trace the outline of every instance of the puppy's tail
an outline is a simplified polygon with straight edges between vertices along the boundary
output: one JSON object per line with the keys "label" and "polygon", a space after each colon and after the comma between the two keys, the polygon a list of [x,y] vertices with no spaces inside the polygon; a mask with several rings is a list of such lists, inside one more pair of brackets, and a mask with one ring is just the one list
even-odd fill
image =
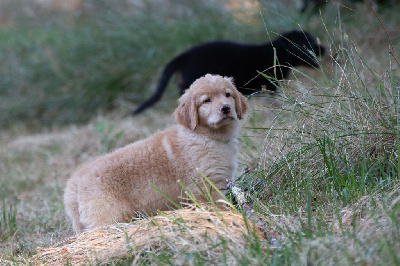
{"label": "puppy's tail", "polygon": [[138,114],[154,104],[160,99],[166,88],[169,80],[172,75],[180,68],[184,60],[185,54],[183,54],[179,56],[170,61],[164,69],[159,80],[158,85],[158,86],[155,92],[152,96],[133,111],[133,115],[134,115]]}
{"label": "puppy's tail", "polygon": [[66,186],[64,197],[64,201],[65,207],[67,214],[71,220],[74,231],[78,234],[82,231],[82,226],[80,222],[79,207],[79,205],[77,199],[77,185],[75,181],[76,180],[70,179],[67,183],[67,188]]}

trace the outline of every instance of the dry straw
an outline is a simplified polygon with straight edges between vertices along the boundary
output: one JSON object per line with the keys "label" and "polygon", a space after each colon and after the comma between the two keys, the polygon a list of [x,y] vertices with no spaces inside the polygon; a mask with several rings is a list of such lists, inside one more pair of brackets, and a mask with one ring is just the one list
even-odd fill
{"label": "dry straw", "polygon": [[216,262],[223,257],[223,252],[237,255],[241,252],[245,253],[246,248],[254,237],[263,238],[263,234],[251,223],[247,223],[241,214],[225,211],[217,212],[193,207],[191,208],[161,213],[155,217],[144,219],[131,223],[122,223],[96,229],[77,235],[46,249],[38,248],[38,254],[31,258],[30,262],[35,265],[62,265],[70,263],[74,265],[87,264],[101,264],[114,263],[132,258],[134,265],[143,259],[151,261],[151,254],[169,251],[171,261],[179,264],[187,260],[187,255],[197,251],[207,260]]}

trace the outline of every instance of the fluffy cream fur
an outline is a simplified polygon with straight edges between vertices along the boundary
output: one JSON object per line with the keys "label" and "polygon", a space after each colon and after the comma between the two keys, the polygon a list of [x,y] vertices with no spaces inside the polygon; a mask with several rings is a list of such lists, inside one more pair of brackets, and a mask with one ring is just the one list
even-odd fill
{"label": "fluffy cream fur", "polygon": [[107,225],[116,222],[124,222],[136,216],[136,212],[149,213],[159,210],[167,210],[168,201],[150,185],[152,183],[175,202],[179,202],[182,195],[182,188],[176,181],[181,180],[192,192],[197,198],[201,199],[201,195],[191,178],[199,182],[202,177],[200,173],[206,175],[216,186],[222,190],[226,189],[226,179],[233,179],[237,166],[237,157],[238,151],[237,138],[240,125],[239,121],[247,109],[246,99],[238,92],[230,78],[207,74],[203,77],[196,80],[179,100],[179,105],[174,113],[178,124],[141,141],[130,144],[113,152],[97,158],[79,168],[68,182],[65,191],[64,199],[66,211],[72,222],[73,228],[76,233],[99,226]]}

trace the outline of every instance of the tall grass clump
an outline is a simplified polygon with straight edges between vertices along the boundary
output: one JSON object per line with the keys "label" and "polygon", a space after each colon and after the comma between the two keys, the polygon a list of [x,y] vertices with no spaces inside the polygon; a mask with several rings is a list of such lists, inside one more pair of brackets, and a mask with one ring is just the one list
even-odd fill
{"label": "tall grass clump", "polygon": [[[397,169],[399,165],[398,148],[399,126],[398,122],[399,108],[399,78],[392,55],[386,53],[388,65],[385,72],[381,73],[368,65],[368,59],[364,58],[349,34],[343,31],[331,33],[327,30],[326,34],[329,45],[329,57],[318,71],[319,78],[312,77],[299,69],[293,69],[294,78],[289,82],[276,81],[282,89],[278,97],[281,106],[270,109],[274,116],[272,126],[268,127],[248,126],[249,130],[266,132],[267,138],[256,169],[243,176],[253,176],[263,184],[255,188],[260,195],[276,197],[279,190],[290,187],[293,191],[292,200],[302,204],[305,198],[298,198],[306,187],[305,177],[310,176],[315,195],[319,195],[322,202],[328,197],[343,205],[370,193],[377,189],[395,184],[399,176]],[[296,210],[298,206],[293,202],[292,209]],[[279,153],[270,156],[272,151]],[[263,191],[266,186],[269,191]]]}
{"label": "tall grass clump", "polygon": [[[311,75],[299,69],[293,69],[293,78],[289,81],[276,81],[282,89],[278,97],[279,107],[268,107],[273,117],[272,121],[261,126],[253,116],[248,122],[247,131],[264,134],[263,147],[254,168],[247,171],[237,181],[254,204],[254,208],[267,217],[281,217],[269,226],[278,227],[287,242],[278,256],[285,261],[309,263],[320,263],[328,259],[327,263],[355,263],[359,257],[363,261],[376,261],[367,259],[368,252],[381,259],[380,263],[395,263],[399,259],[398,255],[385,257],[385,248],[399,251],[399,246],[395,244],[398,238],[398,196],[392,196],[398,191],[399,175],[399,100],[400,92],[397,60],[389,50],[378,50],[356,41],[361,39],[357,32],[345,31],[338,11],[338,29],[323,25],[329,52],[317,74]],[[395,230],[396,234],[387,236],[371,232],[386,223],[385,232]],[[362,200],[365,204],[362,211],[355,213],[353,209]],[[316,246],[330,245],[325,253]],[[347,209],[352,209],[350,217],[344,218]],[[352,242],[354,250],[346,251],[347,246]],[[391,208],[387,207],[388,199],[392,199]],[[291,217],[292,222],[283,221],[285,217]],[[375,211],[381,215],[378,220],[374,216]],[[370,221],[369,228],[365,228],[365,221]],[[399,45],[395,42],[394,49],[399,50]],[[378,57],[383,54],[385,59]],[[339,253],[331,252],[338,249]]]}

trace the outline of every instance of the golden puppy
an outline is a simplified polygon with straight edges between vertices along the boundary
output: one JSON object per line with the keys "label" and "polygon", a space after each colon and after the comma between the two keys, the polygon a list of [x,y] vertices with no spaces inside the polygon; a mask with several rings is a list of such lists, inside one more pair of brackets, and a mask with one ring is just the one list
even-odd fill
{"label": "golden puppy", "polygon": [[152,187],[151,183],[156,186],[171,199],[177,202],[182,194],[181,186],[176,182],[179,180],[192,191],[197,198],[201,199],[201,194],[191,178],[201,183],[201,172],[208,177],[216,186],[222,190],[226,189],[227,179],[233,180],[237,165],[238,143],[237,139],[240,126],[239,121],[247,109],[247,101],[237,90],[230,78],[209,74],[196,80],[179,100],[179,105],[174,113],[178,124],[141,141],[130,144],[113,152],[97,158],[78,169],[68,182],[65,191],[64,199],[66,211],[72,222],[74,231],[78,233],[85,229],[89,229],[118,222],[124,222],[136,216],[137,212],[148,213],[159,210],[167,210],[168,200]]}

